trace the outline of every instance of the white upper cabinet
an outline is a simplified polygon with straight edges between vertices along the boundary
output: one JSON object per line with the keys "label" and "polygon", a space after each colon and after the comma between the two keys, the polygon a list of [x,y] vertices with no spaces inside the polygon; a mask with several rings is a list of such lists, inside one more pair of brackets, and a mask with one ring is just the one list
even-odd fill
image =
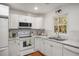
{"label": "white upper cabinet", "polygon": [[19,17],[18,18],[18,22],[25,22],[26,21],[26,17],[22,15],[18,15]]}
{"label": "white upper cabinet", "polygon": [[0,15],[3,16],[9,16],[9,7],[8,6],[2,5],[0,3]]}
{"label": "white upper cabinet", "polygon": [[32,23],[32,17],[30,16],[26,16],[27,21],[28,23]]}
{"label": "white upper cabinet", "polygon": [[19,15],[19,20],[18,18],[19,22],[25,22],[32,23],[32,17],[30,16]]}
{"label": "white upper cabinet", "polygon": [[19,22],[18,24],[18,18],[19,16],[15,14],[10,14],[9,21],[9,28],[13,29],[17,29],[18,27]]}
{"label": "white upper cabinet", "polygon": [[41,17],[33,17],[32,20],[32,28],[35,29],[43,29],[43,18]]}
{"label": "white upper cabinet", "polygon": [[43,18],[41,17],[37,17],[27,16],[14,14],[10,14],[9,23],[9,28],[13,28],[14,29],[18,28],[19,24],[19,22],[27,22],[25,23],[29,22],[27,23],[32,23],[32,28],[35,29],[43,29]]}

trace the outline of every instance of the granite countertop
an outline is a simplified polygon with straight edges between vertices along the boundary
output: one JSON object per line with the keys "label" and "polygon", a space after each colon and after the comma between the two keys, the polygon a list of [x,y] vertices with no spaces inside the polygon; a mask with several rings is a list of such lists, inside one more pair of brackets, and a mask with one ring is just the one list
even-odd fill
{"label": "granite countertop", "polygon": [[79,48],[79,42],[74,42],[69,40],[61,41],[56,40],[52,39],[47,39],[47,40],[56,42],[62,44],[69,46],[76,48]]}
{"label": "granite countertop", "polygon": [[75,42],[68,39],[63,41],[59,41],[54,39],[50,39],[46,36],[33,36],[35,37],[46,38],[46,40],[47,40],[59,43],[65,45],[70,46],[76,48],[78,48],[79,50],[79,42]]}
{"label": "granite countertop", "polygon": [[41,36],[35,35],[37,36],[31,36],[37,38],[39,37],[40,38],[49,38],[46,36]]}

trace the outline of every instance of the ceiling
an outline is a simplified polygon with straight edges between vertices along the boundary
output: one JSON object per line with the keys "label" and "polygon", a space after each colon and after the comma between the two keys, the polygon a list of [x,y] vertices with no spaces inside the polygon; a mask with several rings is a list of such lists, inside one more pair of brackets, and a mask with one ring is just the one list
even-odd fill
{"label": "ceiling", "polygon": [[[53,10],[55,8],[59,6],[65,5],[67,3],[63,4],[65,3],[9,3],[9,4],[11,8],[12,9],[23,10],[21,11],[34,13],[41,14],[43,14],[48,13],[48,12]],[[34,10],[35,5],[37,8],[38,6],[38,10]]]}

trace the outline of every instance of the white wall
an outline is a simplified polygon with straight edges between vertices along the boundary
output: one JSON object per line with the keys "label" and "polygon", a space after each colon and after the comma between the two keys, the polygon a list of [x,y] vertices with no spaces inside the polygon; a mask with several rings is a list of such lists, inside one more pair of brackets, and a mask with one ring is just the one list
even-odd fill
{"label": "white wall", "polygon": [[43,14],[37,14],[29,12],[21,11],[23,10],[11,9],[10,7],[10,14],[17,14],[21,15],[30,16],[41,17],[45,15]]}
{"label": "white wall", "polygon": [[54,24],[53,19],[54,21],[53,16],[54,13],[53,12],[49,12],[49,13],[45,15],[44,22],[44,27],[48,35],[52,35],[54,31],[54,28],[52,27],[54,26],[53,22]]}
{"label": "white wall", "polygon": [[[69,38],[70,39],[74,41],[79,41],[79,36],[78,38],[79,32],[79,4],[67,4],[69,5],[65,5],[60,7],[63,11],[65,13],[67,13],[68,21],[68,25],[67,28],[68,26],[67,30],[68,29],[67,33]],[[54,15],[55,11],[55,10],[52,11],[46,14],[45,18],[45,22],[44,20],[45,24],[44,28],[45,28],[47,32],[49,32],[48,36],[49,35],[53,35],[54,33],[54,19],[55,13]],[[58,8],[58,7],[57,6],[57,8]]]}
{"label": "white wall", "polygon": [[79,4],[72,4],[70,5],[69,5],[65,7],[62,8],[64,8],[67,13],[68,11],[68,36],[70,40],[77,41],[78,43],[79,39]]}

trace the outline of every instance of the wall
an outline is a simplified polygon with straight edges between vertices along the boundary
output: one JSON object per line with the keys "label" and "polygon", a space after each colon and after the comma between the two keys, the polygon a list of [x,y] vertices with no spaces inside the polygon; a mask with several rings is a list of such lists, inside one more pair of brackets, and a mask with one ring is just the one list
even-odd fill
{"label": "wall", "polygon": [[[59,8],[61,8],[63,11],[64,14],[65,12],[68,18],[68,22],[67,31],[67,35],[68,39],[75,41],[79,41],[79,36],[78,38],[79,32],[79,4],[67,4],[69,5],[64,5],[60,7],[56,7],[56,9]],[[54,35],[55,34],[54,31],[54,20],[55,12],[55,8],[54,10],[46,14],[45,19],[44,23],[45,22],[44,28],[46,29],[46,30],[48,34],[49,35]],[[49,32],[50,33],[48,33],[48,32]]]}
{"label": "wall", "polygon": [[24,15],[28,16],[26,15],[30,16],[41,17],[45,15],[43,14],[37,14],[29,12],[21,11],[23,10],[14,9],[10,8],[10,14],[15,14]]}
{"label": "wall", "polygon": [[68,35],[69,39],[75,41],[79,42],[79,4],[73,4],[69,5],[65,7],[63,7],[68,14]]}
{"label": "wall", "polygon": [[46,31],[46,32],[48,35],[52,35],[54,32],[54,27],[53,29],[54,24],[53,19],[54,21],[53,16],[54,18],[53,14],[55,14],[53,12],[49,12],[49,13],[45,15],[44,22],[44,27]]}

